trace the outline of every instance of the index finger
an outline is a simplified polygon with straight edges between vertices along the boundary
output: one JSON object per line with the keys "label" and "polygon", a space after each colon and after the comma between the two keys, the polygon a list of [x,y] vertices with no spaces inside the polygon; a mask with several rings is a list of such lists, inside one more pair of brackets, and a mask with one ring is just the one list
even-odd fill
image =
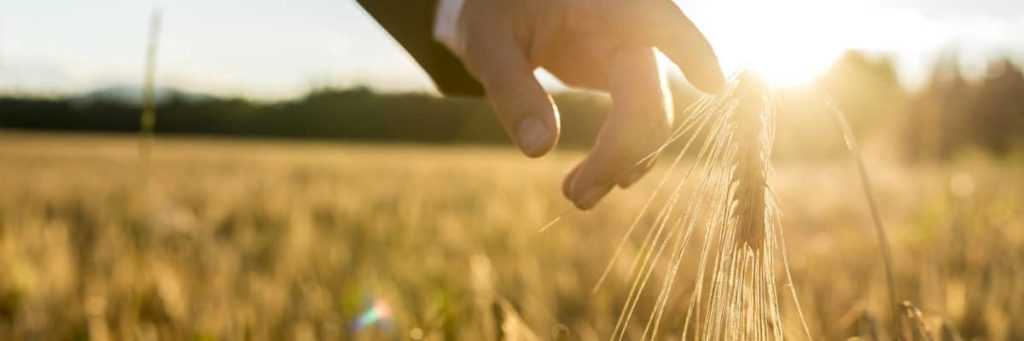
{"label": "index finger", "polygon": [[704,35],[672,0],[649,0],[643,2],[639,7],[640,12],[633,19],[643,19],[643,27],[639,30],[640,38],[646,43],[659,49],[680,68],[688,81],[697,88],[708,93],[717,94],[724,89],[725,80],[716,54]]}
{"label": "index finger", "polygon": [[653,166],[653,159],[644,160],[659,148],[668,136],[671,129],[672,116],[670,98],[653,48],[645,46],[624,46],[614,53],[609,71],[609,89],[613,103],[612,111],[606,118],[593,148],[586,158],[565,180],[563,192],[579,209],[586,210],[595,206],[616,184],[624,188],[635,182]]}

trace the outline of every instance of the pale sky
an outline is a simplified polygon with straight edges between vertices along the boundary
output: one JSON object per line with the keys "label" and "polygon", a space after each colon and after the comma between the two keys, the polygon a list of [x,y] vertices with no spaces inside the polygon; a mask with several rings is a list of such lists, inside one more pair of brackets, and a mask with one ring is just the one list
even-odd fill
{"label": "pale sky", "polygon": [[[164,13],[163,39],[159,57],[158,85],[195,92],[263,98],[285,98],[300,95],[315,86],[365,84],[384,90],[414,90],[433,91],[427,77],[392,39],[371,20],[353,0],[88,0],[0,0],[0,92],[75,94],[106,86],[140,84],[150,10],[158,6]],[[772,0],[680,0],[679,4],[708,36],[729,73],[749,67],[791,81],[809,78],[827,67],[844,49],[853,48],[895,56],[905,82],[912,84],[922,79],[936,53],[953,48],[959,50],[968,71],[980,72],[989,58],[1003,55],[1024,56],[1024,0]]]}

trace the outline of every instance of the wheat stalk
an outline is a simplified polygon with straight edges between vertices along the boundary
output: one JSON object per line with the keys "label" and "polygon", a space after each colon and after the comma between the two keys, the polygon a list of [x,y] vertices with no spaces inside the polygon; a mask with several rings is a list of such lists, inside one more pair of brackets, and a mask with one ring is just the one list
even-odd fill
{"label": "wheat stalk", "polygon": [[767,157],[770,152],[770,138],[768,128],[769,115],[772,111],[767,106],[766,99],[761,89],[764,87],[751,78],[746,78],[738,89],[739,105],[732,115],[735,126],[736,143],[739,150],[732,181],[735,188],[732,200],[736,208],[731,217],[737,221],[737,246],[745,245],[756,250],[760,250],[764,241],[765,229],[766,194],[768,163]]}
{"label": "wheat stalk", "polygon": [[717,208],[719,219],[712,219],[706,228],[710,231],[702,258],[706,258],[713,249],[718,253],[711,256],[712,271],[700,274],[699,279],[709,273],[711,279],[700,338],[704,340],[782,340],[782,332],[774,270],[775,252],[774,240],[765,237],[772,234],[776,226],[777,211],[767,194],[768,162],[772,138],[773,111],[763,86],[755,78],[746,75],[740,79],[733,95],[738,103],[730,113],[731,128],[728,134],[719,137],[729,146],[725,163],[732,171],[718,176],[728,178],[729,188],[724,201],[727,205]]}
{"label": "wheat stalk", "polygon": [[[622,240],[628,239],[656,196],[666,200],[649,227],[631,268],[634,278],[627,300],[612,335],[613,340],[626,339],[626,327],[634,317],[641,294],[652,285],[650,280],[658,264],[668,256],[667,274],[661,282],[654,308],[650,312],[641,339],[656,339],[675,279],[696,230],[703,228],[703,240],[697,266],[698,275],[688,308],[683,333],[684,337],[690,333],[703,340],[781,340],[783,336],[775,278],[777,239],[781,240],[781,232],[776,233],[779,215],[767,184],[770,154],[774,132],[774,114],[770,99],[760,82],[749,76],[742,76],[732,83],[724,96],[701,98],[669,143],[687,134],[691,135],[656,190]],[[681,157],[690,150],[698,136],[704,137],[693,163],[684,171],[677,171]],[[666,186],[671,176],[678,176],[675,186]],[[683,193],[688,188],[694,192],[684,202]],[[788,265],[784,256],[783,264],[788,276]],[[617,249],[613,261],[620,254]],[[805,323],[804,330],[810,339]]]}

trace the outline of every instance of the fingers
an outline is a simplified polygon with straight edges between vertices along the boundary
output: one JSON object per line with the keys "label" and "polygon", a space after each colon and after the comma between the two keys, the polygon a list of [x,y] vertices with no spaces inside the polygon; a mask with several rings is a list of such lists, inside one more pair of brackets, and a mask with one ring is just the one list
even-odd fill
{"label": "fingers", "polygon": [[563,185],[563,192],[579,209],[591,209],[616,185],[626,187],[634,183],[652,167],[654,158],[649,156],[663,144],[671,129],[671,114],[668,93],[664,86],[663,75],[657,63],[655,50],[649,47],[633,46],[620,49],[613,58],[609,72],[609,88],[613,101],[613,107],[600,132],[592,152],[567,176]]}
{"label": "fingers", "polygon": [[468,44],[474,45],[467,49],[466,60],[467,64],[484,86],[487,96],[504,128],[512,140],[526,156],[537,157],[544,155],[557,144],[560,128],[557,109],[551,97],[546,93],[533,74],[535,67],[529,63],[523,53],[513,41],[511,34],[494,33],[484,36],[470,37]]}
{"label": "fingers", "polygon": [[645,2],[641,9],[642,13],[631,18],[645,18],[644,29],[641,33],[643,41],[656,47],[668,56],[680,69],[692,85],[705,92],[716,94],[723,90],[725,82],[717,57],[711,46],[703,34],[683,12],[670,0],[650,0]]}

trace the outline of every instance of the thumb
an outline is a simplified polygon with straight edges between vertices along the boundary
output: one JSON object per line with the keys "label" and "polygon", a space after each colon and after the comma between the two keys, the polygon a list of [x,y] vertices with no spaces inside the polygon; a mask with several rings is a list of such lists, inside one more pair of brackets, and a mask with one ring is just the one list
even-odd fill
{"label": "thumb", "polygon": [[529,63],[521,50],[516,44],[511,34],[493,34],[483,38],[470,36],[467,42],[465,56],[467,65],[484,86],[488,98],[506,132],[526,156],[537,157],[544,155],[557,144],[560,128],[557,109],[552,99],[544,90],[533,74],[535,67]]}

